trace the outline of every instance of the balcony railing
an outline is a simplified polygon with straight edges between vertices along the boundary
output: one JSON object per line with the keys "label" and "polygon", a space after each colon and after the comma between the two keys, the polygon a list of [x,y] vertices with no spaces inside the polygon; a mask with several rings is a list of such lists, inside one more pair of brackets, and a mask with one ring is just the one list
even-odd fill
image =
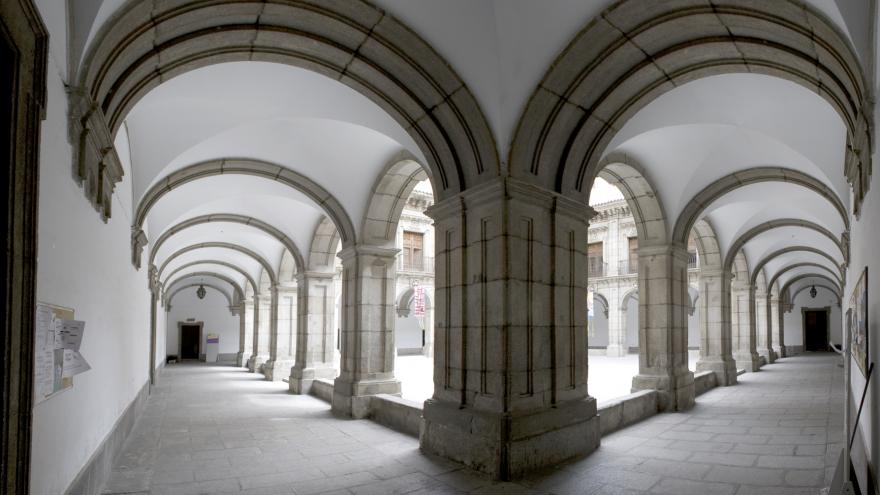
{"label": "balcony railing", "polygon": [[638,273],[638,259],[631,259],[629,260],[623,260],[619,262],[618,271],[618,275],[625,275],[634,274]]}
{"label": "balcony railing", "polygon": [[410,260],[406,259],[402,256],[398,256],[397,267],[398,272],[434,273],[434,259],[431,257],[422,257],[418,259],[414,259]]}
{"label": "balcony railing", "polygon": [[694,269],[699,267],[698,257],[696,252],[694,251],[689,251],[688,254],[688,269]]}
{"label": "balcony railing", "polygon": [[603,262],[602,258],[588,258],[588,277],[592,278],[603,277],[607,276],[607,263]]}

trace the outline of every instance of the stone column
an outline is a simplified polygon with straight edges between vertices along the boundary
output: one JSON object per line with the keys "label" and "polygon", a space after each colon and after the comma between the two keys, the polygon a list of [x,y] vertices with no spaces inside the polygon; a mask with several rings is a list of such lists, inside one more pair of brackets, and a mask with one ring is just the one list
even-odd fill
{"label": "stone column", "polygon": [[343,249],[339,254],[343,265],[341,323],[341,371],[335,381],[332,408],[335,413],[356,418],[363,418],[369,414],[369,400],[371,395],[382,394],[400,395],[401,391],[400,381],[394,378],[395,347],[394,342],[394,309],[396,261],[398,250],[368,246],[356,246]]}
{"label": "stone column", "polygon": [[296,394],[309,394],[314,380],[319,379],[333,380],[337,374],[334,365],[334,339],[336,328],[334,316],[335,310],[335,286],[333,273],[306,272],[297,274],[297,310],[296,357],[294,366],[290,370],[289,391]]}
{"label": "stone column", "polygon": [[259,352],[259,346],[260,336],[264,322],[267,318],[266,307],[261,307],[260,300],[260,296],[256,294],[253,297],[253,326],[251,354],[247,362],[249,371],[254,372],[260,372],[260,366],[264,363],[268,353],[266,353],[261,356]]}
{"label": "stone column", "polygon": [[606,348],[607,357],[622,357],[627,355],[629,351],[627,332],[626,307],[621,301],[622,293],[616,288],[610,288],[608,300],[608,344]]}
{"label": "stone column", "polygon": [[243,301],[242,318],[240,322],[240,339],[239,352],[237,356],[237,366],[249,367],[250,358],[253,353],[253,335],[255,328],[255,312],[253,299],[247,299]]}
{"label": "stone column", "polygon": [[731,326],[724,324],[725,314],[729,314],[729,299],[725,302],[723,286],[730,284],[730,280],[724,276],[722,270],[712,270],[704,268],[700,270],[699,280],[700,324],[701,338],[700,357],[696,364],[696,371],[711,371],[715,372],[719,386],[728,386],[737,383],[737,368],[732,353]]}
{"label": "stone column", "polygon": [[585,204],[574,202],[548,191],[508,178],[489,181],[432,206],[427,213],[435,220],[437,246],[435,290],[436,301],[435,324],[434,396],[424,403],[421,450],[449,458],[504,480],[593,451],[599,444],[599,426],[595,400],[587,394],[587,222],[591,209]]}
{"label": "stone column", "polygon": [[773,349],[778,358],[786,357],[786,352],[784,342],[784,324],[783,313],[781,310],[781,303],[778,294],[771,294],[770,299],[770,321],[772,325],[772,341]]}
{"label": "stone column", "polygon": [[297,290],[296,286],[279,285],[276,289],[278,304],[275,320],[276,324],[274,330],[270,336],[269,360],[264,364],[264,374],[266,379],[270,381],[279,381],[288,376],[294,363],[295,325]]}
{"label": "stone column", "polygon": [[236,367],[242,367],[245,363],[245,357],[249,355],[249,350],[247,345],[248,335],[248,327],[247,302],[243,300],[239,304],[238,308],[239,324],[239,348],[236,357]]}
{"label": "stone column", "polygon": [[665,411],[679,411],[691,408],[694,404],[695,397],[693,373],[688,369],[687,323],[687,310],[689,302],[687,279],[688,252],[683,245],[639,246],[639,374],[633,377],[632,391],[652,389],[660,392],[659,409]]}
{"label": "stone column", "polygon": [[757,352],[756,320],[754,310],[755,287],[747,283],[735,282],[731,286],[731,320],[734,349],[733,355],[738,369],[744,369],[748,372],[754,372],[760,369],[760,357]]}
{"label": "stone column", "polygon": [[771,364],[775,361],[776,357],[772,347],[772,336],[770,319],[771,315],[768,307],[770,295],[766,292],[756,293],[755,300],[755,313],[758,354],[764,358],[767,364]]}

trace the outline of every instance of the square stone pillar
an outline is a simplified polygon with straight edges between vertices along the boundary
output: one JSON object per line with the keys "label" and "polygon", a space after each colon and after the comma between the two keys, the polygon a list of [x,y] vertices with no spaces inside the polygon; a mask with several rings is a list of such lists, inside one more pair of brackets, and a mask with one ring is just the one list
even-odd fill
{"label": "square stone pillar", "polygon": [[784,324],[783,313],[781,310],[781,304],[777,294],[771,294],[770,299],[770,323],[772,326],[772,341],[773,349],[778,359],[786,356],[784,341]]}
{"label": "square stone pillar", "polygon": [[298,295],[297,310],[296,357],[294,367],[290,370],[289,391],[296,394],[308,394],[315,379],[334,379],[336,375],[334,364],[334,342],[335,326],[334,322],[335,306],[335,286],[333,273],[306,272],[297,275]]}
{"label": "square stone pillar", "polygon": [[250,354],[246,362],[246,365],[250,372],[258,372],[259,366],[255,366],[255,360],[257,352],[256,344],[258,339],[260,323],[260,299],[258,294],[254,294],[250,305],[252,330],[250,333]]}
{"label": "square stone pillar", "polygon": [[744,369],[748,372],[754,372],[759,370],[761,364],[760,357],[757,351],[757,338],[755,312],[755,287],[747,283],[735,282],[731,285],[730,297],[731,301],[731,320],[734,349],[733,355],[738,369]]}
{"label": "square stone pillar", "polygon": [[[255,295],[255,326],[253,350],[253,354],[249,362],[249,369],[253,372],[263,372],[263,366],[270,357],[270,340],[272,335],[277,327],[277,292],[273,287],[270,291],[270,297],[268,305]],[[263,302],[263,304],[258,304],[258,302]]]}
{"label": "square stone pillar", "polygon": [[771,315],[769,308],[770,293],[765,292],[758,292],[755,297],[755,314],[757,342],[757,351],[759,355],[765,359],[767,364],[773,363],[776,359],[776,354],[773,349],[772,344],[772,325],[770,321]]}
{"label": "square stone pillar", "polygon": [[240,303],[239,316],[239,349],[236,358],[236,367],[242,367],[247,365],[246,360],[251,354],[253,323],[252,324],[253,314],[253,304],[249,301],[243,301]]}
{"label": "square stone pillar", "polygon": [[485,183],[432,206],[426,214],[435,219],[436,239],[434,396],[424,403],[421,450],[457,461],[501,479],[508,479],[593,451],[599,444],[599,426],[595,400],[587,394],[587,223],[591,210],[586,204],[574,202],[545,190],[507,178]]}
{"label": "square stone pillar", "polygon": [[288,376],[294,363],[294,349],[295,343],[297,286],[292,286],[279,285],[276,289],[278,303],[274,330],[270,336],[269,360],[263,366],[265,378],[271,381],[279,381]]}
{"label": "square stone pillar", "polygon": [[369,413],[369,401],[371,396],[379,394],[401,395],[401,382],[394,378],[395,347],[394,342],[394,313],[396,257],[399,250],[368,246],[356,246],[343,249],[339,254],[343,267],[342,281],[341,336],[341,374],[335,379],[332,408],[335,413],[356,418],[366,417]]}
{"label": "square stone pillar", "polygon": [[687,410],[694,405],[695,395],[693,374],[688,367],[688,316],[687,311],[689,300],[687,277],[688,252],[683,245],[639,246],[639,374],[633,377],[632,391],[652,389],[660,392],[659,408],[664,411],[676,411]]}
{"label": "square stone pillar", "polygon": [[723,287],[731,281],[719,270],[701,269],[699,277],[700,330],[701,336],[700,357],[696,365],[696,371],[711,371],[715,372],[719,386],[728,386],[737,383],[737,373],[736,364],[732,355],[731,329],[729,325],[724,325],[725,314],[729,312],[729,301],[726,305]]}
{"label": "square stone pillar", "polygon": [[610,357],[621,357],[626,356],[629,352],[626,329],[627,324],[626,316],[626,308],[622,303],[622,295],[615,286],[609,289],[608,305],[608,344],[606,348],[606,354]]}

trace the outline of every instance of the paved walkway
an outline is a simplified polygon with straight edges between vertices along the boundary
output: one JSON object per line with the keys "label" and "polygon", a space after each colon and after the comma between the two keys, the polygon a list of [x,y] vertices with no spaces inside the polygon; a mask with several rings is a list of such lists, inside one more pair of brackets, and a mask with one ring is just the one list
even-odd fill
{"label": "paved walkway", "polygon": [[712,390],[698,398],[697,407],[686,413],[662,414],[603,438],[601,448],[589,456],[514,483],[497,483],[453,463],[419,453],[417,440],[368,421],[339,420],[331,415],[327,404],[313,397],[288,395],[285,383],[271,383],[240,369],[205,365],[174,365],[167,368],[117,462],[104,493],[197,494],[230,493],[245,494],[333,494],[458,493],[635,494],[639,493],[768,495],[815,494],[830,476],[830,468],[836,461],[841,434],[842,373],[833,354],[788,358],[757,373],[742,375],[740,385]]}

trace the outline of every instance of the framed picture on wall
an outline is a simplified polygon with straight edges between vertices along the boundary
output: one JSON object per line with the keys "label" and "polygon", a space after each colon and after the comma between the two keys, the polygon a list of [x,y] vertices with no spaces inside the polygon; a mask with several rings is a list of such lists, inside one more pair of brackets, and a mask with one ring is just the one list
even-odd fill
{"label": "framed picture on wall", "polygon": [[869,363],[868,320],[868,278],[867,276],[868,270],[866,266],[854,287],[849,303],[849,308],[848,313],[851,312],[851,317],[847,319],[851,338],[852,353],[852,357],[856,362],[864,377],[867,373]]}

